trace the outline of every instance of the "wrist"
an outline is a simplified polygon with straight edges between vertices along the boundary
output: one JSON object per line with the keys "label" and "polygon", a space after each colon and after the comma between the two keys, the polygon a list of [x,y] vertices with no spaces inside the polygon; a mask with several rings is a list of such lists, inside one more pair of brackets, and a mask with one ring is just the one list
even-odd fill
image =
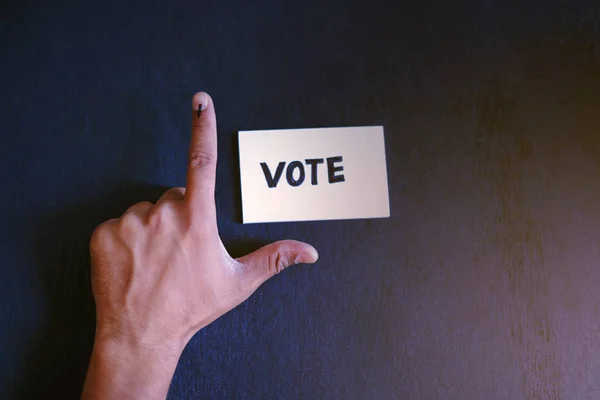
{"label": "wrist", "polygon": [[153,399],[165,399],[166,395],[180,355],[182,350],[179,346],[159,346],[132,342],[125,340],[97,336],[94,344],[89,371],[84,388],[83,399],[106,399],[113,398],[132,399],[136,398]]}
{"label": "wrist", "polygon": [[145,362],[157,362],[164,365],[176,365],[183,349],[178,346],[163,346],[143,344],[111,339],[95,339],[92,357],[97,356],[104,362],[115,364],[115,366],[124,365],[139,365]]}

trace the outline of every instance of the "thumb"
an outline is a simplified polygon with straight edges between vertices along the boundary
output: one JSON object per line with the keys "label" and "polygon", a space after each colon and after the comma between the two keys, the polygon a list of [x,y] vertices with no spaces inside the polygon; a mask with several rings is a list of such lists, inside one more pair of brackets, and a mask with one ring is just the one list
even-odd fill
{"label": "thumb", "polygon": [[238,259],[237,261],[245,265],[247,272],[255,283],[257,287],[292,264],[307,263],[311,264],[316,262],[318,258],[318,253],[316,249],[310,245],[299,241],[291,240],[283,240],[265,246],[245,256]]}

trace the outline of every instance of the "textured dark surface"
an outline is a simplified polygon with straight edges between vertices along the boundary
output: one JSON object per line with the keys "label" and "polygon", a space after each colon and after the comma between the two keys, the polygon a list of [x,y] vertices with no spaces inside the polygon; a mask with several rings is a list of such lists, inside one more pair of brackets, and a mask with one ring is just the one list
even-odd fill
{"label": "textured dark surface", "polygon": [[[600,3],[589,1],[505,1],[402,3],[371,0],[311,2],[155,2],[13,1],[0,4],[0,166],[3,188],[0,205],[0,398],[77,398],[81,387],[93,338],[94,310],[89,287],[87,241],[92,229],[105,218],[118,216],[134,201],[157,198],[165,186],[184,185],[191,96],[196,90],[210,91],[216,103],[220,132],[217,204],[221,232],[235,255],[277,238],[295,238],[313,243],[320,251],[319,264],[290,269],[261,287],[251,299],[196,335],[182,355],[169,395],[170,399],[598,399],[600,394]],[[241,217],[236,141],[236,130],[377,124],[385,126],[392,217],[388,219],[242,226]]]}

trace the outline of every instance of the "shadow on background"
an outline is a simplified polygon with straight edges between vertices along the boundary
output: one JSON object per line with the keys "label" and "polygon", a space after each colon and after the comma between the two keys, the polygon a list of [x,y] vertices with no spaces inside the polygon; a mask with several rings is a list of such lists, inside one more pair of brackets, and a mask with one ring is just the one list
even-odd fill
{"label": "shadow on background", "polygon": [[230,181],[231,183],[229,188],[234,202],[234,208],[233,213],[235,222],[243,223],[242,206],[241,181],[240,173],[239,154],[239,150],[238,131],[233,131],[230,136],[234,138],[232,142],[231,150],[232,152],[231,156],[234,161],[231,166],[233,166]]}

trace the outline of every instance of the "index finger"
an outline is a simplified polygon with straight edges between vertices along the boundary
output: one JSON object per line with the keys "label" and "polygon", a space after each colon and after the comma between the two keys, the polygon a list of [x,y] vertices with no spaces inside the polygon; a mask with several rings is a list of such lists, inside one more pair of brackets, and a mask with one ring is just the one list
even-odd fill
{"label": "index finger", "polygon": [[185,197],[193,207],[209,207],[215,209],[214,198],[216,175],[217,153],[217,140],[216,117],[213,103],[211,98],[206,92],[199,92],[194,95],[193,100],[192,130],[188,164],[187,183]]}

